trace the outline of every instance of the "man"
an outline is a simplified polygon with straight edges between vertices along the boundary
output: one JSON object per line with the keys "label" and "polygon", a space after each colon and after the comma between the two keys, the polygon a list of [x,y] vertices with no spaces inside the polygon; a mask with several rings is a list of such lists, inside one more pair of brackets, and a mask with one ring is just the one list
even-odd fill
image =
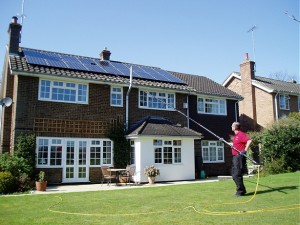
{"label": "man", "polygon": [[236,122],[235,121],[232,125],[232,131],[234,132],[232,152],[233,157],[232,164],[232,177],[236,185],[236,196],[242,196],[246,194],[246,189],[243,182],[243,158],[247,151],[252,141],[251,140],[245,133],[240,130],[240,123]]}

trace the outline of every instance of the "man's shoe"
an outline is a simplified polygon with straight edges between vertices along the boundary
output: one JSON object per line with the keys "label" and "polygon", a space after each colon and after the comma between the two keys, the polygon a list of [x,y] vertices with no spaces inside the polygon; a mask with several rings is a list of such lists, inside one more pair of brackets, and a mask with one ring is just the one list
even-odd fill
{"label": "man's shoe", "polygon": [[235,195],[237,197],[244,196],[245,194],[245,192],[239,193],[241,192],[236,192]]}

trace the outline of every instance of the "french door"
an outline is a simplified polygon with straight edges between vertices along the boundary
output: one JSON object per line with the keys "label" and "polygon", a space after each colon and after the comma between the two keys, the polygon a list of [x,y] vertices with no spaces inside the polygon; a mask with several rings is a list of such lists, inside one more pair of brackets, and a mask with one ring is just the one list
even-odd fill
{"label": "french door", "polygon": [[83,141],[68,139],[66,141],[66,150],[63,152],[65,153],[64,157],[63,178],[63,182],[67,183],[68,182],[88,182],[89,180],[89,174],[87,154],[88,145],[87,141]]}

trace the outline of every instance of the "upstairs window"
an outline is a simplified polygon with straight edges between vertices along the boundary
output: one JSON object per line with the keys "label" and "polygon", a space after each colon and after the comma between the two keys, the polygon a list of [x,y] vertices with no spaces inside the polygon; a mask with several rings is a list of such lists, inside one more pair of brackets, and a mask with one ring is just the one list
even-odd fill
{"label": "upstairs window", "polygon": [[279,99],[280,109],[287,110],[291,109],[290,108],[290,97],[287,95],[279,95]]}
{"label": "upstairs window", "polygon": [[117,106],[122,107],[123,105],[123,88],[119,87],[111,87],[111,103],[110,101],[111,106]]}
{"label": "upstairs window", "polygon": [[198,113],[205,114],[223,115],[227,115],[226,106],[226,100],[222,99],[204,98],[200,98],[199,96],[197,104]]}
{"label": "upstairs window", "polygon": [[148,92],[144,91],[140,91],[139,94],[139,107],[142,108],[154,109],[167,110],[174,110],[175,106],[175,94],[171,93],[158,92],[150,91]]}
{"label": "upstairs window", "polygon": [[39,85],[39,100],[53,101],[60,102],[84,103],[87,103],[88,95],[88,86],[85,84],[81,84],[69,82],[57,81],[44,80],[40,80]]}

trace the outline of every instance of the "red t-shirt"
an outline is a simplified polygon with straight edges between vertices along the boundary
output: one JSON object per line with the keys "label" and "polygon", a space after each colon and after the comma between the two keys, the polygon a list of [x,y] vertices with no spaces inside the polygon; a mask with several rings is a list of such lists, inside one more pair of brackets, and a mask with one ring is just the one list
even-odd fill
{"label": "red t-shirt", "polygon": [[[244,132],[240,131],[238,131],[237,134],[234,135],[233,142],[233,147],[234,147],[239,150],[241,151],[245,150],[245,147],[248,140],[250,140],[250,139]],[[233,149],[232,147],[232,155],[236,155],[240,153]]]}

